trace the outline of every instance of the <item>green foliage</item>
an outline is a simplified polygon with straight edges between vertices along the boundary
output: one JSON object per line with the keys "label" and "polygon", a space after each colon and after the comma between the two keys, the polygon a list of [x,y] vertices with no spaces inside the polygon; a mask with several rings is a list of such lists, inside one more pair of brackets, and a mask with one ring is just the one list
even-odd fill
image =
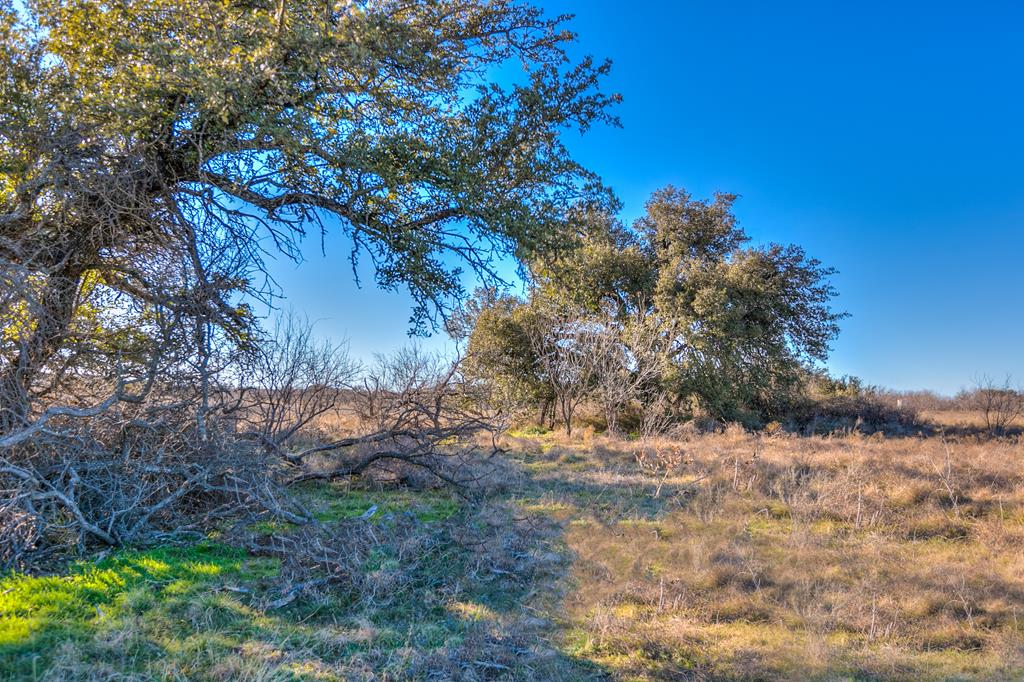
{"label": "green foliage", "polygon": [[[676,414],[703,412],[717,418],[757,426],[765,419],[782,416],[799,400],[805,369],[825,359],[842,317],[828,306],[836,292],[828,280],[834,272],[796,246],[771,245],[751,247],[732,210],[736,195],[719,193],[710,201],[693,199],[685,190],[670,187],[654,192],[643,215],[630,229],[600,210],[576,211],[576,246],[558,259],[533,261],[534,287],[527,302],[496,301],[476,316],[478,326],[471,338],[479,348],[500,349],[500,353],[483,354],[491,377],[536,377],[536,363],[526,342],[523,327],[514,323],[514,314],[524,318],[527,310],[580,308],[593,318],[588,324],[620,326],[626,337],[633,318],[656,322],[661,341],[642,345],[663,355],[660,384],[669,394]],[[636,342],[623,343],[636,373]]]}
{"label": "green foliage", "polygon": [[816,372],[810,374],[806,380],[807,384],[806,393],[809,397],[818,399],[837,398],[858,398],[869,394],[881,392],[879,388],[867,385],[859,377],[846,375],[841,377],[834,377],[824,372]]}
{"label": "green foliage", "polygon": [[829,342],[837,335],[840,316],[827,305],[836,292],[827,281],[834,272],[796,246],[741,247],[748,239],[732,214],[733,195],[718,194],[712,202],[693,200],[686,192],[671,187],[654,194],[637,226],[646,236],[658,268],[658,281],[652,298],[660,313],[674,320],[682,341],[674,362],[678,369],[676,389],[680,395],[696,396],[704,408],[718,418],[751,422],[753,413],[771,417],[783,412],[797,387],[802,365],[826,359]]}
{"label": "green foliage", "polygon": [[654,192],[645,206],[645,215],[636,221],[635,230],[642,235],[651,252],[659,262],[659,276],[661,286],[671,285],[688,268],[698,264],[712,264],[726,259],[749,240],[731,211],[737,195],[716,192],[713,201],[697,200],[684,190],[670,185]]}
{"label": "green foliage", "polygon": [[533,424],[529,424],[521,428],[510,431],[509,434],[514,437],[531,437],[544,436],[552,432],[547,426]]}
{"label": "green foliage", "polygon": [[510,405],[546,401],[552,398],[551,392],[540,371],[530,337],[542,322],[538,312],[514,296],[500,295],[492,290],[479,290],[466,308],[468,315],[465,325],[469,331],[465,371],[471,376],[487,383]]}
{"label": "green foliage", "polygon": [[655,271],[651,266],[651,259],[639,236],[606,211],[594,208],[576,211],[573,215],[576,236],[571,248],[556,260],[537,260],[532,265],[532,274],[538,288],[533,297],[565,306],[580,307],[593,313],[598,311],[603,304],[611,304],[621,313],[644,307],[653,291]]}
{"label": "green foliage", "polygon": [[[173,236],[182,228],[228,230],[237,238],[222,245],[247,259],[259,259],[257,226],[285,253],[296,254],[296,240],[329,217],[354,240],[353,259],[361,252],[373,260],[378,283],[385,288],[408,286],[418,302],[417,323],[460,293],[459,268],[451,266],[451,255],[488,277],[493,252],[540,253],[564,242],[568,207],[580,198],[606,204],[610,197],[594,175],[575,162],[560,141],[562,130],[616,122],[606,110],[618,97],[601,94],[597,83],[609,67],[586,60],[569,66],[562,48],[574,35],[529,4],[514,2],[372,2],[329,5],[311,0],[211,4],[203,0],[87,1],[39,0],[16,12],[7,1],[0,9],[0,211],[5,228],[27,239],[46,223],[50,240],[84,251],[81,258],[107,273],[106,286],[137,297],[148,282],[123,264],[131,247],[158,248],[154,235]],[[519,59],[525,71],[519,83],[503,87],[489,78],[491,67]],[[66,180],[59,197],[47,189]],[[96,207],[102,201],[104,216],[89,215]]]}

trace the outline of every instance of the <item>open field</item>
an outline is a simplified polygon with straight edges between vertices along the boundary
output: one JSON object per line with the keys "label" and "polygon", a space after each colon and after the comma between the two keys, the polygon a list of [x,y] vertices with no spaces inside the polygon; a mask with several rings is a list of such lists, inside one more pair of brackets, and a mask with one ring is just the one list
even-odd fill
{"label": "open field", "polygon": [[[597,443],[584,454],[577,448],[554,448],[529,465],[550,485],[542,502],[565,519],[567,543],[574,557],[573,590],[566,603],[569,620],[568,650],[626,679],[682,679],[691,674],[712,679],[895,679],[1019,678],[1024,672],[1024,644],[1019,618],[1024,602],[1022,450],[1020,444],[946,445],[936,440],[760,438],[736,432],[685,443],[688,460],[680,474],[667,476],[659,496],[625,453]],[[549,463],[556,456],[573,470],[572,475]]]}
{"label": "open field", "polygon": [[725,679],[1021,679],[1024,669],[1024,450],[1022,442],[849,436],[829,438],[754,435],[735,427],[721,433],[648,444],[638,459],[638,444],[595,436],[521,433],[508,438],[509,455],[481,499],[465,500],[447,491],[315,484],[298,491],[347,562],[323,561],[326,581],[283,600],[281,584],[292,558],[259,551],[278,538],[298,537],[305,529],[269,522],[224,530],[199,545],[116,552],[52,578],[8,577],[0,585],[0,679]]}
{"label": "open field", "polygon": [[[945,409],[947,410],[925,410],[921,412],[921,418],[926,421],[943,427],[965,427],[975,429],[980,431],[985,429],[985,415],[979,411]],[[1024,418],[1017,417],[1008,421],[1007,430],[1017,432],[1024,427]]]}

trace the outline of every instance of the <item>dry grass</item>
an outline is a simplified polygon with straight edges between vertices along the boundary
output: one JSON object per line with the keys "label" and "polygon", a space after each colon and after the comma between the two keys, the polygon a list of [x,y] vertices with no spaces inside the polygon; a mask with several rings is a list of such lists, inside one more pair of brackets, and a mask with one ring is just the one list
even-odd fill
{"label": "dry grass", "polygon": [[[572,437],[526,432],[507,439],[510,461],[484,482],[489,495],[471,502],[442,489],[412,489],[389,482],[299,486],[294,492],[322,525],[314,534],[323,547],[344,557],[348,578],[311,589],[280,609],[268,606],[279,598],[294,557],[256,558],[239,550],[214,548],[218,571],[195,572],[213,561],[198,548],[111,555],[37,588],[34,579],[11,576],[0,589],[0,679],[403,680],[407,679],[522,680],[1023,679],[1024,675],[1024,443],[1020,439],[839,437],[754,436],[735,426],[722,433],[645,444],[607,439],[582,428]],[[266,545],[273,538],[299,544],[307,531],[280,522],[259,522],[242,530]],[[226,532],[219,542],[247,546]]]}
{"label": "dry grass", "polygon": [[[540,505],[565,523],[567,544],[573,555],[572,590],[565,600],[568,651],[599,664],[621,679],[874,679],[1019,679],[1024,673],[1024,445],[1015,441],[958,443],[932,439],[866,437],[810,438],[754,436],[734,427],[723,434],[696,437],[682,444],[686,461],[665,472],[651,470],[649,457],[638,462],[632,444],[594,439],[571,443],[555,436],[519,442],[526,468],[532,470]],[[657,443],[653,449],[671,450],[679,444]]]}
{"label": "dry grass", "polygon": [[[973,429],[980,432],[986,429],[985,415],[980,411],[972,410],[960,410],[946,409],[944,410],[926,410],[921,413],[922,418],[941,427],[956,427]],[[1024,418],[1019,417],[1007,423],[1007,429],[1011,431],[1024,428]]]}

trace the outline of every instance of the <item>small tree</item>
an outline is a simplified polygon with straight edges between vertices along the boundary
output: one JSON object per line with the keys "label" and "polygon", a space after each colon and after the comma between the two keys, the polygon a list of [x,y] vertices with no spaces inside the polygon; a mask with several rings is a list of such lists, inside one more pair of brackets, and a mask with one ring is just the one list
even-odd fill
{"label": "small tree", "polygon": [[604,306],[600,315],[595,318],[594,359],[594,395],[604,411],[609,435],[618,431],[618,418],[623,409],[632,402],[639,402],[643,416],[655,405],[663,406],[664,401],[659,400],[663,385],[666,331],[656,316],[647,313],[642,306],[622,317],[612,306]]}
{"label": "small tree", "polygon": [[1006,377],[1001,384],[985,374],[976,380],[975,387],[968,397],[968,403],[972,409],[977,410],[982,416],[986,428],[990,435],[1002,435],[1019,418],[1024,414],[1024,391],[1017,389],[1012,386],[1010,377]]}
{"label": "small tree", "polygon": [[481,289],[462,308],[459,315],[449,321],[449,334],[458,341],[465,341],[466,355],[464,370],[468,376],[487,385],[493,397],[504,402],[509,412],[519,413],[528,408],[539,407],[538,423],[543,425],[554,421],[554,396],[549,385],[541,375],[532,340],[543,321],[535,308],[510,295],[498,295],[494,290]]}
{"label": "small tree", "polygon": [[577,408],[592,394],[600,360],[600,349],[602,342],[600,325],[577,309],[563,308],[556,311],[547,312],[542,315],[542,323],[533,329],[530,339],[533,352],[540,372],[551,389],[568,435],[572,434],[572,421]]}
{"label": "small tree", "polygon": [[614,318],[606,312],[595,321],[593,365],[594,369],[594,394],[604,413],[609,434],[614,434],[617,430],[618,415],[624,406],[635,397],[635,393],[630,370],[629,350],[623,342],[622,328]]}
{"label": "small tree", "polygon": [[290,441],[307,429],[318,417],[335,410],[360,371],[360,365],[349,357],[346,346],[315,338],[312,324],[293,313],[287,313],[277,320],[271,337],[255,349],[242,377],[240,404],[241,419],[272,453],[281,454]]}

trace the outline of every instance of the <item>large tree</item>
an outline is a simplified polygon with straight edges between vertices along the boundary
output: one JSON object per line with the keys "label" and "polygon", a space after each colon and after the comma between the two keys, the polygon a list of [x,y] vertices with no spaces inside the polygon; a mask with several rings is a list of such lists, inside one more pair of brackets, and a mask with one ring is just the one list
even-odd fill
{"label": "large tree", "polygon": [[[569,205],[609,201],[597,178],[574,161],[561,143],[564,130],[612,121],[606,107],[615,99],[597,89],[606,64],[569,63],[562,48],[574,37],[559,19],[515,0],[223,0],[32,0],[24,5],[0,0],[0,295],[6,314],[0,321],[0,421],[10,427],[26,421],[44,375],[48,381],[85,357],[98,367],[149,362],[157,335],[184,334],[198,350],[209,346],[211,333],[242,343],[251,337],[251,319],[244,298],[264,293],[263,258],[269,250],[297,256],[300,239],[312,230],[341,229],[353,242],[352,256],[372,259],[377,281],[383,288],[408,287],[416,301],[414,324],[421,327],[460,294],[460,269],[468,266],[487,278],[495,253],[532,258],[563,243]],[[509,64],[522,66],[520,77],[496,80]]]}
{"label": "large tree", "polygon": [[[578,306],[589,312],[593,325],[625,331],[638,320],[654,320],[661,339],[656,343],[643,334],[644,346],[655,347],[664,356],[660,366],[662,388],[673,398],[678,414],[701,408],[718,418],[751,421],[782,414],[799,388],[806,369],[825,360],[842,316],[829,306],[836,293],[829,280],[834,271],[809,256],[798,246],[770,244],[752,248],[732,209],[737,196],[719,192],[710,200],[695,199],[682,188],[669,187],[653,192],[643,215],[629,228],[610,214],[594,209],[573,211],[575,248],[564,253],[559,260],[532,264],[533,288],[526,306]],[[608,386],[626,386],[629,381],[609,379]],[[500,376],[507,364],[491,367]],[[624,358],[635,354],[624,344]]]}
{"label": "large tree", "polygon": [[829,280],[834,270],[824,266],[795,245],[744,246],[750,240],[739,225],[732,208],[737,196],[719,193],[710,201],[694,199],[682,189],[670,187],[654,193],[637,225],[658,275],[650,300],[662,316],[672,320],[677,338],[673,357],[675,392],[681,397],[695,396],[701,405],[719,418],[746,419],[776,415],[787,407],[806,366],[825,361],[843,315],[832,310],[829,304],[836,293]]}

